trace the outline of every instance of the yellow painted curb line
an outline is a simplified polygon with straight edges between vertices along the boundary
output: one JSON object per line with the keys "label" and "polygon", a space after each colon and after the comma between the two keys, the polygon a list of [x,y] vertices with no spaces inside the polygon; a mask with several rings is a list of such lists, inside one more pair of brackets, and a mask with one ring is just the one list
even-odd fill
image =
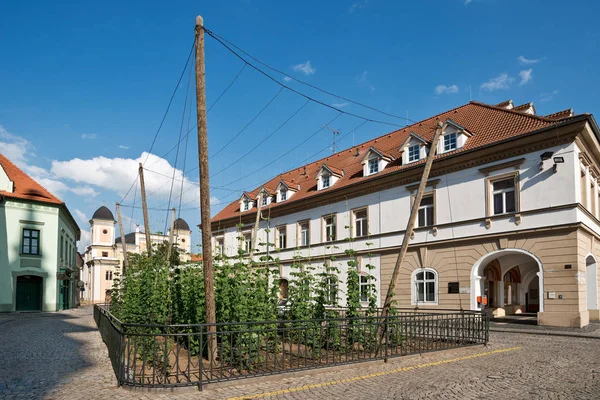
{"label": "yellow painted curb line", "polygon": [[293,388],[264,393],[229,398],[228,400],[245,400],[261,398],[283,394],[290,393],[339,384],[357,381],[402,372],[429,367],[441,365],[476,358],[502,353],[519,350],[523,347],[513,347],[511,348],[500,349],[451,359],[433,362],[412,366],[398,368],[391,370],[353,377],[332,381],[320,383],[301,386]]}

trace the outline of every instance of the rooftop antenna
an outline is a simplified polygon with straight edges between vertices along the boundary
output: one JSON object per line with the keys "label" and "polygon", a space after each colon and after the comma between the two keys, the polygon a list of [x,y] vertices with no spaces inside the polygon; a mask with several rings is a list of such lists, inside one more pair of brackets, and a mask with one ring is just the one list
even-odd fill
{"label": "rooftop antenna", "polygon": [[328,126],[325,127],[333,133],[333,140],[332,153],[335,154],[336,150],[336,143],[337,135],[341,134],[339,133],[341,132],[337,129],[332,128]]}

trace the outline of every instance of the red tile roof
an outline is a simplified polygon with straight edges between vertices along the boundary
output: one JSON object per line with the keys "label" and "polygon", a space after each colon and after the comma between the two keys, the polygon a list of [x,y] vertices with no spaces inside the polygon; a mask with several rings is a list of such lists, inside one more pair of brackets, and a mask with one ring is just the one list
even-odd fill
{"label": "red tile roof", "polygon": [[0,190],[0,196],[10,198],[29,200],[60,205],[64,203],[58,198],[52,194],[29,176],[2,154],[0,152],[0,165],[4,170],[8,176],[9,179],[14,182],[14,189],[12,193],[4,190]]}
{"label": "red tile roof", "polygon": [[574,112],[572,108],[564,110],[551,114],[545,116],[545,118],[553,120],[559,120],[570,117],[574,115]]}
{"label": "red tile roof", "polygon": [[[472,134],[463,147],[456,151],[436,156],[440,157],[473,149],[548,127],[560,123],[552,119],[528,114],[507,109],[499,105],[495,106],[473,101],[469,103],[442,113],[425,120],[387,134],[314,162],[279,175],[264,184],[275,187],[281,179],[300,184],[300,189],[283,203],[271,203],[268,207],[275,207],[322,194],[330,190],[356,184],[406,168],[407,166],[401,164],[401,146],[412,132],[431,143],[437,122],[449,119],[460,125]],[[372,176],[363,176],[363,167],[360,163],[365,154],[372,146],[395,158],[379,173]],[[335,165],[337,170],[344,170],[344,175],[330,188],[318,192],[315,176],[324,163],[328,166]],[[219,212],[211,221],[214,222],[240,216],[239,203],[237,199]],[[258,192],[259,187],[250,193]]]}

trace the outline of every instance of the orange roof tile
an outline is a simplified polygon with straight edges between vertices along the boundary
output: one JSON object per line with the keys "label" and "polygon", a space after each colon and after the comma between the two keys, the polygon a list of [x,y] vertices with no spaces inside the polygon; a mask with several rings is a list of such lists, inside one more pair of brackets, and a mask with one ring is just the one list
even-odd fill
{"label": "orange roof tile", "polygon": [[25,173],[1,153],[0,154],[0,164],[8,176],[9,179],[14,182],[14,189],[12,193],[4,190],[0,190],[0,196],[9,198],[13,198],[36,201],[41,202],[55,204],[59,205],[64,203]]}
{"label": "orange roof tile", "polygon": [[574,115],[574,112],[572,108],[568,109],[566,109],[552,114],[546,115],[545,118],[553,120],[559,120],[570,117]]}
{"label": "orange roof tile", "polygon": [[[395,131],[384,135],[322,159],[279,175],[264,184],[274,187],[282,179],[300,184],[300,190],[283,203],[272,203],[267,207],[275,207],[322,194],[317,188],[316,174],[325,163],[330,169],[333,163],[339,172],[344,171],[344,175],[335,184],[332,188],[339,188],[356,184],[407,168],[406,164],[402,166],[400,145],[406,141],[411,132],[429,142],[432,140],[437,122],[450,119],[464,128],[472,134],[463,147],[449,154],[454,154],[473,149],[554,125],[559,121],[515,111],[502,107],[471,101],[471,102]],[[370,176],[363,176],[363,167],[360,161],[372,146],[394,158],[381,173]],[[240,216],[239,201],[234,201],[219,212],[211,221],[214,222]],[[443,157],[448,154],[435,156]]]}
{"label": "orange roof tile", "polygon": [[33,201],[51,204],[60,206],[65,210],[71,221],[76,228],[77,234],[77,239],[79,241],[80,229],[67,207],[65,203],[51,193],[19,168],[0,152],[0,165],[4,170],[10,180],[14,182],[13,192],[9,192],[5,190],[0,190],[0,197],[10,198]]}

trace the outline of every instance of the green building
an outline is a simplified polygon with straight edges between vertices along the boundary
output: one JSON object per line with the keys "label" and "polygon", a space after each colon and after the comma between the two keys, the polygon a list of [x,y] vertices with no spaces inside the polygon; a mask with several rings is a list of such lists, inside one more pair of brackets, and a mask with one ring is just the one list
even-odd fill
{"label": "green building", "polygon": [[70,308],[76,304],[77,272],[77,242],[80,237],[80,229],[65,204],[35,181],[0,153],[0,312],[23,311],[55,311]]}

